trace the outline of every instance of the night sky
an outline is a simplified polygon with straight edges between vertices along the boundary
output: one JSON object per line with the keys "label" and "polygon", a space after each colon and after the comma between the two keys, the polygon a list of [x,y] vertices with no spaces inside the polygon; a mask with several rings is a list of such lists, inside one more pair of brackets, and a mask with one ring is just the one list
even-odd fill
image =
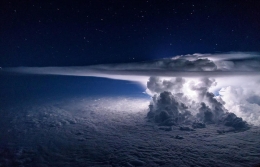
{"label": "night sky", "polygon": [[0,166],[11,167],[15,166],[38,167],[66,167],[75,166],[79,167],[124,166],[180,166],[185,167],[198,166],[215,167],[260,166],[260,0],[83,0],[0,0]]}
{"label": "night sky", "polygon": [[145,61],[183,54],[227,52],[231,51],[260,52],[260,3],[256,0],[245,0],[241,1],[233,0],[200,0],[196,1],[188,0],[183,1],[155,0],[134,0],[130,1],[116,0],[97,0],[75,1],[37,1],[12,0],[8,1],[1,1],[0,6],[0,66],[5,67],[28,66],[81,66],[97,64],[118,63]]}

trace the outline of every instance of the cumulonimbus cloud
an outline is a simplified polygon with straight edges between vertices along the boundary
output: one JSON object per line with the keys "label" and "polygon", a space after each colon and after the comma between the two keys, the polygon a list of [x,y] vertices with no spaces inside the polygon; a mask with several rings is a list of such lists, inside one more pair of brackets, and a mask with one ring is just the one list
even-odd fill
{"label": "cumulonimbus cloud", "polygon": [[[199,109],[204,112],[211,111],[216,116],[218,112],[224,113],[224,108],[247,121],[256,125],[260,125],[260,106],[257,97],[260,97],[260,53],[231,52],[229,53],[205,54],[194,54],[177,56],[170,58],[161,59],[152,61],[132,63],[116,64],[109,64],[75,67],[24,67],[4,68],[0,71],[10,72],[36,74],[55,75],[84,76],[90,76],[101,77],[139,82],[148,89],[145,91],[152,96],[156,93],[168,98],[175,99],[171,94],[162,92],[170,92],[178,96],[178,101],[183,98],[185,102],[185,96],[181,96],[177,90],[184,89],[182,93],[187,94],[192,98],[194,94],[200,99],[204,98],[207,99],[206,103],[199,103],[194,108]],[[214,103],[220,106],[216,111],[214,107],[206,108]],[[161,102],[160,99],[154,99],[156,104]],[[179,109],[185,107],[180,104]],[[207,116],[207,121],[211,116]],[[168,115],[165,112],[163,116]]]}

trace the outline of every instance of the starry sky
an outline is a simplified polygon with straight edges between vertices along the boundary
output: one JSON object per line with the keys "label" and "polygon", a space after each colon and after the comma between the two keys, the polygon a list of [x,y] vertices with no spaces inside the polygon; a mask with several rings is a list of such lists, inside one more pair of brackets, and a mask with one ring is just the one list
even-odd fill
{"label": "starry sky", "polygon": [[187,0],[183,1],[177,0],[116,0],[54,1],[8,0],[0,2],[0,67],[6,67],[29,66],[81,66],[97,64],[120,63],[145,61],[183,54],[228,52],[231,51],[256,52],[260,52],[260,3],[256,0],[245,0],[241,1],[233,0]]}

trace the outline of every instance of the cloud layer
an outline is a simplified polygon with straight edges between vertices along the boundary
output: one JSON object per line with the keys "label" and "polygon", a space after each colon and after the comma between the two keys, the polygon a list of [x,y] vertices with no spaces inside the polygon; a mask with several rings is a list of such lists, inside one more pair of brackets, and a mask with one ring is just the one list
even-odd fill
{"label": "cloud layer", "polygon": [[152,76],[162,76],[175,77],[180,76],[185,77],[210,76],[237,76],[258,75],[260,68],[260,55],[256,53],[226,53],[224,54],[198,54],[178,56],[172,58],[168,58],[147,62],[131,63],[121,64],[99,65],[89,66],[83,67],[21,67],[9,68],[3,69],[3,71],[39,74],[68,75],[81,76],[94,76],[113,77],[113,75],[117,75]]}
{"label": "cloud layer", "polygon": [[[259,139],[260,137],[259,128],[253,128],[242,133],[234,133],[224,134],[223,129],[213,125],[207,125],[206,128],[191,131],[186,127],[173,126],[169,131],[163,131],[161,127],[156,126],[152,123],[145,121],[146,109],[150,101],[143,99],[122,97],[104,98],[85,98],[81,97],[75,98],[60,98],[54,101],[47,98],[36,102],[28,101],[22,105],[14,105],[4,111],[0,108],[1,113],[8,113],[1,121],[1,142],[6,144],[0,145],[0,164],[3,166],[23,166],[92,166],[96,167],[105,166],[212,166],[213,163],[216,166],[253,166],[260,163],[259,155],[260,155]],[[234,119],[232,115],[226,119],[227,124]],[[201,124],[194,124],[198,127]],[[223,134],[220,135],[217,131]]]}

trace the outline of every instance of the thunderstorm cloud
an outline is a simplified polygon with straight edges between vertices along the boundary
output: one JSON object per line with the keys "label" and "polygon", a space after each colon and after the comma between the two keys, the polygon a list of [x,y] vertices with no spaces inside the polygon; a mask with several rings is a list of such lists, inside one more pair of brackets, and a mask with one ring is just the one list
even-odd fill
{"label": "thunderstorm cloud", "polygon": [[2,71],[9,72],[36,74],[82,76],[90,76],[101,77],[138,82],[146,88],[146,93],[152,97],[149,111],[147,116],[150,120],[160,124],[170,125],[191,122],[199,122],[209,124],[223,124],[236,128],[247,128],[247,123],[259,126],[260,118],[260,65],[260,55],[256,53],[229,52],[231,53],[201,54],[182,55],[153,61],[121,64],[110,64],[75,67],[25,67],[3,68]]}

